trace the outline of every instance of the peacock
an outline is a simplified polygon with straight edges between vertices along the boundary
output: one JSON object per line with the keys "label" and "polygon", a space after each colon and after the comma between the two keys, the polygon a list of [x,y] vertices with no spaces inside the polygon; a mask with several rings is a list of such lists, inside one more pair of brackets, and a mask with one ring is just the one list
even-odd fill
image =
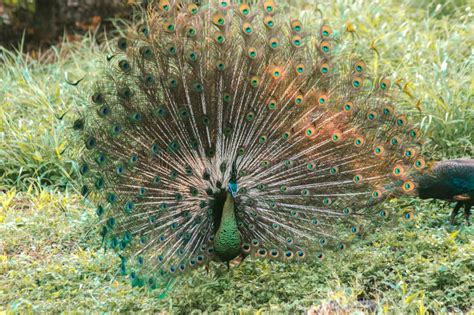
{"label": "peacock", "polygon": [[417,195],[422,199],[427,199],[431,198],[457,202],[450,216],[450,223],[454,225],[455,218],[458,214],[460,209],[464,206],[464,214],[465,218],[469,223],[470,210],[474,203],[474,159],[454,159],[452,160],[440,161],[433,165],[430,171],[425,172],[419,176],[416,180],[418,184]]}
{"label": "peacock", "polygon": [[[72,125],[84,147],[77,167],[84,181],[80,193],[94,203],[100,222],[102,243],[120,257],[120,272],[130,278],[133,285],[156,288],[166,281],[212,261],[228,262],[239,257],[251,256],[286,262],[323,259],[327,252],[343,250],[371,228],[379,226],[392,215],[386,207],[378,206],[383,200],[404,195],[416,196],[419,192],[417,179],[427,172],[427,163],[421,153],[420,131],[395,109],[400,102],[401,83],[383,74],[370,75],[369,64],[354,53],[344,54],[338,50],[343,43],[341,35],[323,20],[317,29],[305,28],[299,19],[288,19],[274,1],[261,1],[257,4],[224,0],[203,3],[162,0],[150,6],[138,22],[113,41],[113,52],[107,56],[104,70],[91,95],[90,102]],[[409,210],[403,210],[403,215],[409,220],[414,214]]]}

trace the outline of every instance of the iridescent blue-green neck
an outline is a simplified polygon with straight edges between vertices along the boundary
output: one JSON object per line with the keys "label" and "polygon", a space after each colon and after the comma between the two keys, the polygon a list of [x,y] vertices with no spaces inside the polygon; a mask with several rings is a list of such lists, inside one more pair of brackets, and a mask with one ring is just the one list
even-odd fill
{"label": "iridescent blue-green neck", "polygon": [[230,192],[227,192],[226,200],[222,210],[222,215],[219,226],[214,238],[214,249],[217,256],[223,261],[229,261],[241,254],[241,247],[242,239],[238,229],[235,214],[235,202],[234,198]]}

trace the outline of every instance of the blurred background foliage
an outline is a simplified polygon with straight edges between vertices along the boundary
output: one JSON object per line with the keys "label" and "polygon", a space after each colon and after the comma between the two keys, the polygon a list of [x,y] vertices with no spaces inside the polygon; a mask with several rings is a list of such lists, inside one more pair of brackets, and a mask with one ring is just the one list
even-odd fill
{"label": "blurred background foliage", "polygon": [[62,40],[63,36],[68,36],[69,40],[76,38],[74,35],[78,35],[83,34],[89,31],[97,31],[97,27],[101,24],[103,29],[111,24],[106,22],[111,18],[129,18],[133,1],[119,0],[2,0],[0,3],[0,45],[17,47],[20,42],[24,41],[25,45],[22,48],[30,50],[48,46]]}

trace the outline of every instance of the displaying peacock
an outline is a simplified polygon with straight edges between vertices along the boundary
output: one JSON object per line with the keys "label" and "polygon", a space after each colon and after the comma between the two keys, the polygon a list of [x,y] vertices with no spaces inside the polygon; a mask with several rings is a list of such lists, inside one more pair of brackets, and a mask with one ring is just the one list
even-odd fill
{"label": "displaying peacock", "polygon": [[366,63],[354,54],[343,54],[337,50],[342,41],[341,36],[322,20],[319,29],[306,29],[299,20],[289,20],[273,1],[262,1],[258,5],[240,4],[224,1],[205,3],[161,0],[147,11],[141,24],[132,27],[115,42],[114,53],[108,56],[106,70],[84,113],[73,123],[85,146],[79,168],[86,183],[81,189],[82,194],[96,203],[104,243],[121,257],[121,271],[130,277],[134,285],[156,287],[165,280],[214,260],[227,262],[239,256],[251,255],[284,261],[322,258],[326,250],[342,250],[369,228],[385,220],[389,215],[388,210],[375,206],[384,199],[405,194],[417,195],[416,179],[426,169],[425,162],[420,155],[419,130],[408,123],[405,116],[395,112],[400,86],[382,75],[371,76]]}

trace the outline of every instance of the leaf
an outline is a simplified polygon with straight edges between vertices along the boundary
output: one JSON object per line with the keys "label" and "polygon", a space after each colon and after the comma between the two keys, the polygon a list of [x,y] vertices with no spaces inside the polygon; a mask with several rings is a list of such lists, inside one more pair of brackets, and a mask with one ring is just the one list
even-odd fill
{"label": "leaf", "polygon": [[63,142],[58,145],[60,146],[56,146],[55,151],[58,159],[61,159],[61,154],[64,150],[65,146],[65,143]]}
{"label": "leaf", "polygon": [[41,154],[37,151],[35,151],[35,152],[32,157],[33,157],[34,160],[38,162],[43,162],[44,160]]}
{"label": "leaf", "polygon": [[410,304],[414,299],[418,297],[419,293],[420,292],[417,292],[411,295],[406,298],[405,297],[404,303],[406,304]]}
{"label": "leaf", "polygon": [[[7,211],[10,206],[12,201],[16,195],[16,189],[14,188],[4,194],[1,200],[2,208],[0,210]],[[4,220],[0,220],[1,223]]]}
{"label": "leaf", "polygon": [[455,239],[459,233],[460,231],[461,230],[457,230],[452,233],[450,233],[449,238],[451,240],[455,240]]}

